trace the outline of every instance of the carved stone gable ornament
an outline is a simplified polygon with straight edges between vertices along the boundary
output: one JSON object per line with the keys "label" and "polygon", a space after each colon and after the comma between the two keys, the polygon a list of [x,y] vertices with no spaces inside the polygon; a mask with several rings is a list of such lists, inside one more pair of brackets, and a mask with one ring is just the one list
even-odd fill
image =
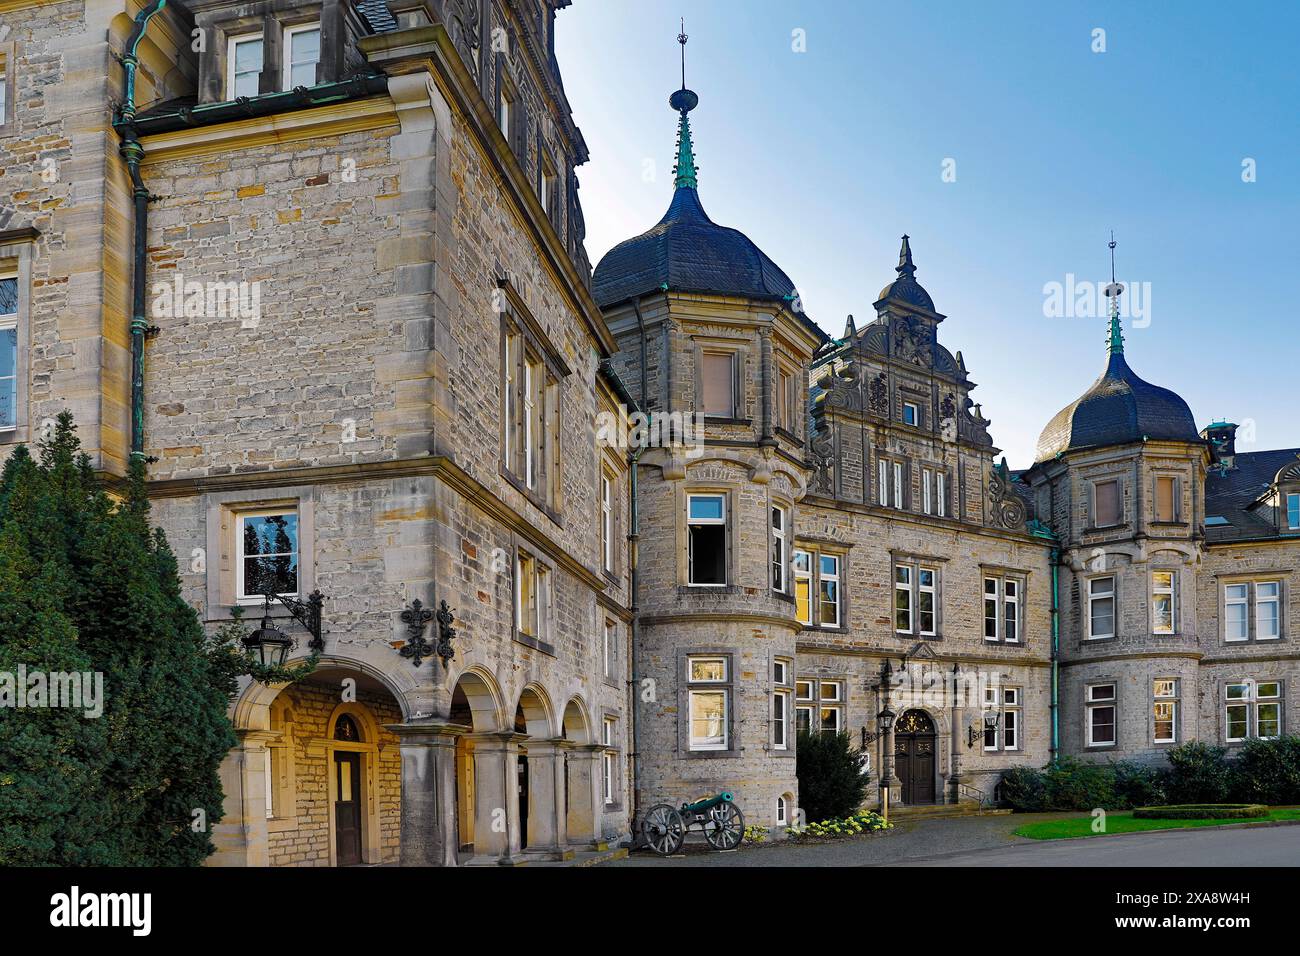
{"label": "carved stone gable ornament", "polygon": [[1013,480],[1004,457],[994,468],[989,477],[989,490],[991,501],[990,514],[995,525],[1012,530],[1023,530],[1028,515],[1026,505],[1013,486]]}

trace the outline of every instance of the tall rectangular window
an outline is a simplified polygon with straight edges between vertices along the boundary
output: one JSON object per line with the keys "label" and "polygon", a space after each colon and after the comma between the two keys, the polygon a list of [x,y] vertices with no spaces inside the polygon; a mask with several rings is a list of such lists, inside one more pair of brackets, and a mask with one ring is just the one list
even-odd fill
{"label": "tall rectangular window", "polygon": [[1153,743],[1172,743],[1176,741],[1177,732],[1178,684],[1177,679],[1160,678],[1153,680]]}
{"label": "tall rectangular window", "polygon": [[1256,640],[1270,640],[1280,637],[1280,582],[1255,582],[1256,604]]}
{"label": "tall rectangular window", "polygon": [[1021,612],[1020,591],[1020,582],[1015,579],[1005,579],[1003,583],[1004,601],[1004,622],[1005,642],[1010,643],[1018,643],[1020,639],[1020,616]]}
{"label": "tall rectangular window", "polygon": [[893,507],[897,509],[902,509],[904,500],[903,485],[903,468],[901,462],[893,462],[892,467],[893,489],[892,488]]}
{"label": "tall rectangular window", "polygon": [[1021,721],[1021,689],[1017,687],[1004,687],[999,684],[985,688],[984,697],[985,710],[996,714],[998,718],[996,726],[990,727],[986,725],[984,733],[984,751],[1019,751]]}
{"label": "tall rectangular window", "polygon": [[605,805],[612,805],[615,800],[617,765],[617,752],[611,748],[615,747],[616,733],[616,718],[603,718],[602,742],[607,747],[602,756],[602,783],[603,801]]}
{"label": "tall rectangular window", "polygon": [[1300,493],[1287,493],[1286,498],[1287,525],[1289,530],[1300,530]]}
{"label": "tall rectangular window", "polygon": [[1174,634],[1176,626],[1176,593],[1177,573],[1170,571],[1154,571],[1152,575],[1151,611],[1153,634]]}
{"label": "tall rectangular window", "polygon": [[321,59],[321,29],[319,23],[288,28],[285,32],[284,38],[283,90],[289,91],[300,86],[309,87],[316,85],[318,65]]}
{"label": "tall rectangular window", "polygon": [[941,517],[946,516],[947,505],[946,504],[946,475],[942,470],[936,473],[936,497],[937,515]]}
{"label": "tall rectangular window", "polygon": [[839,734],[843,729],[843,718],[844,698],[843,683],[837,680],[831,681],[818,681],[819,687],[819,729],[824,733]]}
{"label": "tall rectangular window", "polygon": [[1114,746],[1116,742],[1116,685],[1111,683],[1086,686],[1085,695],[1086,719],[1085,725],[1087,747],[1105,747]]}
{"label": "tall rectangular window", "polygon": [[608,572],[614,572],[614,530],[613,479],[608,471],[602,471],[601,480],[601,493],[600,542],[602,569]]}
{"label": "tall rectangular window", "polygon": [[697,494],[688,496],[688,584],[700,586],[720,586],[727,584],[726,569],[726,538],[727,528],[725,496],[720,494]]}
{"label": "tall rectangular window", "polygon": [[507,468],[514,472],[520,471],[515,459],[517,419],[519,414],[518,400],[518,376],[521,363],[521,338],[519,334],[508,332],[505,337],[503,360],[503,398],[504,412],[503,435],[503,457]]}
{"label": "tall rectangular window", "polygon": [[919,406],[913,402],[903,402],[902,407],[902,419],[904,424],[912,426],[919,426],[920,417]]}
{"label": "tall rectangular window", "polygon": [[1223,590],[1224,641],[1228,642],[1269,641],[1281,638],[1283,625],[1282,620],[1283,606],[1281,581],[1259,581],[1224,583]]}
{"label": "tall rectangular window", "polygon": [[922,483],[923,513],[928,514],[932,514],[933,504],[933,492],[932,488],[934,472],[928,468],[922,469]]}
{"label": "tall rectangular window", "polygon": [[1000,641],[999,588],[999,578],[985,577],[984,582],[984,638],[989,641]]}
{"label": "tall rectangular window", "polygon": [[773,749],[784,750],[788,749],[787,715],[788,709],[789,691],[785,689],[777,689],[773,691],[772,702],[772,739]]}
{"label": "tall rectangular window", "polygon": [[513,101],[506,87],[503,83],[498,92],[497,107],[497,113],[496,117],[498,126],[503,136],[509,141],[511,140],[511,127],[513,107]]}
{"label": "tall rectangular window", "polygon": [[1115,636],[1115,577],[1110,576],[1090,579],[1088,583],[1089,639],[1111,638]]}
{"label": "tall rectangular window", "polygon": [[276,509],[244,513],[238,516],[238,532],[240,544],[240,558],[236,568],[237,600],[241,603],[260,603],[266,594],[297,596],[299,592],[298,559],[299,550],[298,533],[299,526],[297,509]]}
{"label": "tall rectangular window", "polygon": [[728,684],[729,665],[727,657],[689,657],[687,661],[688,693],[689,745],[691,750],[728,750],[729,732],[729,688],[721,685]]}
{"label": "tall rectangular window", "polygon": [[788,510],[778,506],[771,509],[771,588],[778,593],[787,593],[787,583],[788,571],[787,532]]}
{"label": "tall rectangular window", "polygon": [[878,503],[883,507],[888,506],[889,502],[889,490],[888,485],[889,463],[886,459],[882,458],[878,460]]}
{"label": "tall rectangular window", "polygon": [[1249,639],[1249,601],[1250,583],[1228,584],[1224,586],[1224,611],[1225,641],[1245,641]]}
{"label": "tall rectangular window", "polygon": [[540,637],[539,614],[541,605],[538,566],[535,558],[521,550],[516,556],[515,569],[515,627],[518,632],[533,638]]}
{"label": "tall rectangular window", "polygon": [[813,624],[812,609],[812,554],[805,550],[795,550],[793,560],[795,592],[796,618],[803,624],[809,625]]}
{"label": "tall rectangular window", "polygon": [[613,676],[613,662],[615,651],[616,630],[613,622],[607,619],[604,623],[602,642],[603,675],[608,678]]}
{"label": "tall rectangular window", "polygon": [[1251,737],[1268,739],[1280,736],[1282,732],[1282,722],[1281,683],[1277,681],[1262,681],[1247,680],[1240,682],[1228,683],[1225,687],[1225,737],[1228,742],[1239,742]]}
{"label": "tall rectangular window", "polygon": [[793,408],[794,383],[793,376],[785,370],[779,370],[777,377],[776,413],[775,417],[777,426],[791,433],[795,432]]}
{"label": "tall rectangular window", "polygon": [[227,100],[233,100],[239,97],[254,97],[259,95],[259,80],[263,67],[263,38],[260,33],[229,38],[227,53]]}
{"label": "tall rectangular window", "polygon": [[796,680],[795,688],[796,706],[796,733],[810,733],[812,729],[812,717],[817,698],[814,680]]}
{"label": "tall rectangular window", "polygon": [[[17,295],[19,282],[16,277],[0,277],[0,431],[13,429],[17,427],[18,311]],[[0,75],[0,90],[4,90],[4,78]],[[3,112],[0,106],[0,122],[3,122]]]}
{"label": "tall rectangular window", "polygon": [[703,362],[702,377],[702,395],[705,415],[714,417],[735,418],[735,353],[703,352],[702,357]]}
{"label": "tall rectangular window", "polygon": [[1019,643],[1021,638],[1022,612],[1022,597],[1023,578],[988,575],[983,578],[983,599],[984,639],[991,642]]}
{"label": "tall rectangular window", "polygon": [[819,558],[819,621],[822,626],[831,627],[839,627],[841,623],[840,588],[840,560],[838,556],[822,554]]}
{"label": "tall rectangular window", "polygon": [[1119,525],[1121,518],[1120,483],[1115,479],[1094,482],[1095,518],[1095,527],[1105,527]]}
{"label": "tall rectangular window", "polygon": [[933,568],[919,567],[917,571],[917,605],[919,632],[922,636],[933,636],[936,632],[937,604],[936,595],[937,588],[936,579],[936,572]]}
{"label": "tall rectangular window", "polygon": [[1156,520],[1163,522],[1173,522],[1177,520],[1176,499],[1177,478],[1169,476],[1157,476],[1156,481]]}
{"label": "tall rectangular window", "polygon": [[922,564],[910,558],[896,561],[894,565],[894,620],[896,633],[913,634],[922,637],[937,637],[938,627],[940,601],[940,575],[938,567]]}
{"label": "tall rectangular window", "polygon": [[911,633],[913,629],[913,590],[912,586],[913,576],[911,566],[899,565],[895,569],[895,628],[898,633]]}

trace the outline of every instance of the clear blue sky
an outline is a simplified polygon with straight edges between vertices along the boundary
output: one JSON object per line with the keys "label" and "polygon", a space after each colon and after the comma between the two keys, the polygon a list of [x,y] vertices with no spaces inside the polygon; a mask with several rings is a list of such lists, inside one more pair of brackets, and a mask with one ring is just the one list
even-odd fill
{"label": "clear blue sky", "polygon": [[[675,117],[666,100],[679,85],[678,16],[687,19],[687,83],[701,98],[692,118],[703,205],[716,222],[742,229],[792,277],[812,318],[837,337],[848,313],[869,322],[878,290],[893,277],[901,234],[910,234],[920,280],[945,315],[939,341],[963,354],[996,442],[1014,468],[1030,465],[1037,434],[1053,413],[1079,395],[1104,368],[1105,319],[1044,316],[1045,283],[1108,280],[1108,230],[1116,230],[1119,280],[1150,285],[1148,327],[1126,327],[1128,361],[1142,377],[1181,393],[1201,426],[1216,418],[1255,422],[1255,442],[1238,450],[1300,446],[1297,386],[1300,343],[1294,288],[1300,272],[1300,69],[1296,52],[1300,4],[856,2],[829,0],[579,0],[557,15],[557,52],[569,96],[592,156],[579,174],[593,264],[614,244],[655,224],[671,200]],[[1105,29],[1106,53],[1092,52],[1094,28]],[[943,160],[955,159],[956,182],[941,181]],[[1245,158],[1256,160],[1256,182],[1241,181]],[[805,30],[806,53],[791,50],[795,29]]]}

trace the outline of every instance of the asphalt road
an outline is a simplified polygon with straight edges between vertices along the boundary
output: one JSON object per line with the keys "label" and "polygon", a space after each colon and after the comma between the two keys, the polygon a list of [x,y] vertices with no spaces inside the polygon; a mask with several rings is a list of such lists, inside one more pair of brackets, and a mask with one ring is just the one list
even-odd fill
{"label": "asphalt road", "polygon": [[1067,814],[965,817],[901,822],[894,831],[856,839],[809,845],[776,843],[719,854],[702,847],[688,846],[684,856],[666,860],[644,851],[633,852],[628,858],[605,866],[702,867],[1021,866],[1127,867],[1132,866],[1300,866],[1300,825],[1159,831],[1051,841],[1030,840],[1013,835],[1014,829],[1036,819],[1059,819]]}

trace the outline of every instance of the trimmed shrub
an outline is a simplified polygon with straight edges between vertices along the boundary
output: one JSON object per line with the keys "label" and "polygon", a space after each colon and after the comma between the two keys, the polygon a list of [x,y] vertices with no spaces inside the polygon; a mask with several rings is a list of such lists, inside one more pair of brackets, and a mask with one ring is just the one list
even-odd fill
{"label": "trimmed shrub", "polygon": [[858,811],[864,801],[869,775],[864,769],[865,757],[853,748],[848,733],[800,732],[797,739],[796,773],[799,785],[800,808],[808,820],[824,820],[848,817]]}
{"label": "trimmed shrub", "polygon": [[1180,805],[1144,807],[1133,810],[1133,817],[1144,819],[1241,819],[1266,817],[1269,811],[1267,806],[1260,804],[1202,804],[1200,805]]}
{"label": "trimmed shrub", "polygon": [[1037,812],[1049,809],[1047,805],[1047,775],[1046,771],[1025,767],[1015,767],[1005,773],[1001,781],[1000,787],[1003,801],[1019,812]]}
{"label": "trimmed shrub", "polygon": [[1250,739],[1242,747],[1234,767],[1236,777],[1233,798],[1275,805],[1300,804],[1300,736],[1291,735],[1270,740]]}
{"label": "trimmed shrub", "polygon": [[1166,783],[1168,798],[1181,805],[1222,803],[1232,799],[1236,775],[1227,760],[1225,748],[1193,741],[1170,749],[1167,754],[1170,765]]}
{"label": "trimmed shrub", "polygon": [[1113,764],[1114,782],[1114,791],[1117,808],[1124,809],[1165,804],[1168,799],[1165,782],[1166,775],[1163,770],[1146,765],[1122,761]]}

